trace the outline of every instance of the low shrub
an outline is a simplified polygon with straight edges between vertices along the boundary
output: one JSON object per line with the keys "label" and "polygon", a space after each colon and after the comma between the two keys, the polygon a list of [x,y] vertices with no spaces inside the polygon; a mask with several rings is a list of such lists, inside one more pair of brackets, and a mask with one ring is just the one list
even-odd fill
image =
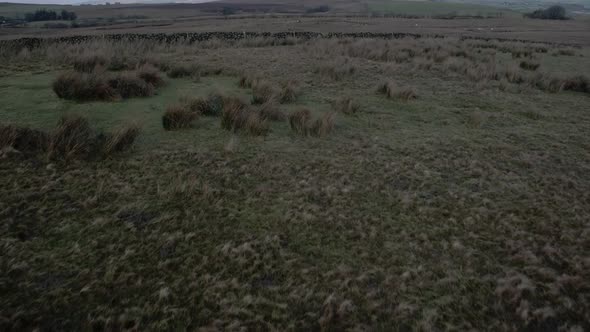
{"label": "low shrub", "polygon": [[181,129],[193,127],[192,126],[193,121],[198,117],[198,113],[192,111],[185,105],[173,105],[168,107],[162,117],[162,125],[165,130],[176,130]]}

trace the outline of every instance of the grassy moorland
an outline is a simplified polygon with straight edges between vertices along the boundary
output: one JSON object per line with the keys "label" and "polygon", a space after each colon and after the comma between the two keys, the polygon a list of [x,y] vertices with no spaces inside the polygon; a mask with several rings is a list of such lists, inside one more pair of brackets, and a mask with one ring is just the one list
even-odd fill
{"label": "grassy moorland", "polygon": [[80,45],[51,45],[31,50],[3,50],[0,83],[0,145],[0,330],[331,330],[586,330],[590,328],[590,223],[590,147],[589,50],[545,44],[429,38],[389,40],[365,39],[272,40],[259,38],[234,42],[215,40],[192,44],[163,45],[150,42],[91,42]]}

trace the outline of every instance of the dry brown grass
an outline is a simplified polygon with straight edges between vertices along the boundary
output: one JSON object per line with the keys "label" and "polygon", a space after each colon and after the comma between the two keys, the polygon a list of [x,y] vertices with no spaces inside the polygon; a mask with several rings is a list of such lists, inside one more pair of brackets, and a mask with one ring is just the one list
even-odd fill
{"label": "dry brown grass", "polygon": [[189,109],[186,104],[176,104],[168,107],[162,117],[162,125],[165,130],[175,130],[189,128],[193,126],[193,121],[197,118],[199,114]]}

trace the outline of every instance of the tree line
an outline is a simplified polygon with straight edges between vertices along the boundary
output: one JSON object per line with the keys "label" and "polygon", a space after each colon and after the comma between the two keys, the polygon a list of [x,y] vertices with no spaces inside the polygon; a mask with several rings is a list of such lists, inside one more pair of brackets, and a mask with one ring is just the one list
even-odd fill
{"label": "tree line", "polygon": [[26,13],[24,17],[25,21],[29,22],[38,21],[46,21],[63,20],[67,20],[71,21],[76,20],[77,16],[74,12],[70,12],[65,9],[58,13],[58,12],[51,10],[44,9],[40,9],[32,13]]}

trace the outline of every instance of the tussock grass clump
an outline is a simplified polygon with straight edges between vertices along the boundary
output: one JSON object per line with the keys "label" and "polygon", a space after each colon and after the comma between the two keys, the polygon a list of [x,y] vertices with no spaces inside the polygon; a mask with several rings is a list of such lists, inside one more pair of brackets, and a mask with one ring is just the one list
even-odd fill
{"label": "tussock grass clump", "polygon": [[554,53],[554,55],[569,56],[575,56],[576,54],[575,50],[571,49],[559,49],[558,51]]}
{"label": "tussock grass clump", "polygon": [[258,81],[252,88],[252,99],[251,103],[255,105],[257,104],[261,104],[272,101],[276,100],[280,100],[281,96],[280,95],[281,92],[276,89],[270,82],[266,81]]}
{"label": "tussock grass clump", "polygon": [[259,113],[252,110],[242,101],[238,98],[226,98],[221,117],[221,126],[223,129],[235,132],[243,131],[253,136],[266,136],[270,130],[268,123]]}
{"label": "tussock grass clump", "polygon": [[24,153],[34,153],[47,150],[50,138],[48,134],[42,131],[28,128],[26,127],[20,127],[12,125],[4,125],[0,124],[0,149],[9,147]]}
{"label": "tussock grass clump", "polygon": [[100,100],[107,101],[116,99],[117,93],[108,83],[101,74],[95,72],[87,74],[86,73],[66,72],[57,77],[52,86],[54,91],[59,98],[71,100],[84,101]]}
{"label": "tussock grass clump", "polygon": [[266,120],[273,121],[285,121],[286,117],[286,116],[279,108],[276,102],[272,101],[270,101],[263,104],[259,107],[259,111],[261,118]]}
{"label": "tussock grass clump", "polygon": [[125,151],[131,148],[136,139],[140,133],[140,127],[135,124],[129,124],[131,125],[124,126],[107,135],[105,141],[103,148],[103,154],[106,155],[111,155],[111,154]]}
{"label": "tussock grass clump", "polygon": [[296,82],[292,80],[291,80],[284,82],[281,84],[281,88],[279,94],[279,102],[282,103],[287,103],[294,102],[299,94],[299,88]]}
{"label": "tussock grass clump", "polygon": [[200,74],[200,71],[198,66],[194,64],[186,64],[182,65],[175,65],[170,67],[167,72],[168,77],[173,78],[191,77],[196,78],[194,79],[199,78]]}
{"label": "tussock grass clump", "polygon": [[220,116],[222,112],[225,102],[229,98],[221,93],[210,93],[205,100],[207,105],[202,114],[206,116]]}
{"label": "tussock grass clump", "polygon": [[112,133],[97,132],[92,129],[87,119],[79,116],[67,116],[60,119],[55,129],[50,133],[25,127],[7,126],[0,125],[0,148],[10,147],[21,152],[30,154],[47,153],[47,159],[54,160],[87,159],[101,156],[105,157],[110,155],[128,150],[133,144],[140,132],[140,128],[135,125],[124,127]]}
{"label": "tussock grass clump", "polygon": [[297,133],[303,135],[307,135],[308,124],[311,119],[311,114],[310,110],[306,109],[300,109],[289,114],[288,118],[289,124],[292,130]]}
{"label": "tussock grass clump", "polygon": [[148,83],[138,76],[138,74],[133,72],[126,72],[119,74],[112,77],[108,80],[108,84],[115,92],[116,90],[118,96],[122,98],[141,97],[146,97],[154,95],[155,89],[153,85]]}
{"label": "tussock grass clump", "polygon": [[251,88],[257,84],[257,82],[261,80],[260,78],[252,75],[246,74],[242,74],[239,79],[238,83],[239,87],[244,88]]}
{"label": "tussock grass clump", "polygon": [[331,104],[334,111],[343,113],[348,115],[355,114],[360,111],[360,105],[350,97],[346,96],[337,99],[332,102]]}
{"label": "tussock grass clump", "polygon": [[198,113],[199,115],[203,115],[207,113],[208,113],[209,104],[208,103],[204,98],[199,97],[195,98],[184,97],[182,98],[181,99],[181,103],[187,107],[190,111]]}
{"label": "tussock grass clump", "polygon": [[326,113],[311,124],[311,126],[308,131],[311,136],[319,137],[323,137],[327,135],[332,132],[334,128],[335,118],[335,113],[331,112]]}
{"label": "tussock grass clump", "polygon": [[347,60],[345,61],[335,61],[327,63],[317,67],[314,71],[316,73],[323,77],[326,77],[333,80],[338,81],[344,79],[345,77],[353,75],[356,71],[356,67]]}
{"label": "tussock grass clump", "polygon": [[378,93],[383,94],[390,99],[397,99],[401,100],[406,101],[417,98],[417,94],[413,88],[403,88],[399,87],[396,83],[390,80],[382,82],[378,85],[377,90]]}
{"label": "tussock grass clump", "polygon": [[539,63],[530,62],[528,61],[521,61],[519,65],[519,67],[525,70],[534,71],[538,69],[540,65]]}
{"label": "tussock grass clump", "polygon": [[87,119],[77,116],[70,116],[61,118],[57,126],[51,136],[51,141],[48,150],[48,155],[49,159],[60,159],[87,158],[96,147],[97,140],[91,128]]}
{"label": "tussock grass clump", "polygon": [[586,76],[580,75],[575,76],[567,78],[562,80],[561,90],[590,93],[590,80]]}
{"label": "tussock grass clump", "polygon": [[164,81],[160,74],[160,71],[154,66],[150,64],[144,64],[138,68],[137,72],[137,76],[145,82],[151,85],[156,88],[164,85]]}
{"label": "tussock grass clump", "polygon": [[76,57],[71,60],[74,70],[81,72],[90,73],[96,69],[100,67],[106,67],[109,63],[109,59],[102,55],[94,54],[90,55],[86,54],[87,55],[81,55]]}
{"label": "tussock grass clump", "polygon": [[190,110],[186,105],[180,104],[178,105],[173,105],[168,107],[162,117],[162,125],[165,130],[176,130],[181,129],[193,127],[192,126],[193,121],[198,117],[198,113]]}
{"label": "tussock grass clump", "polygon": [[327,135],[333,130],[335,121],[335,112],[329,112],[318,118],[314,121],[312,121],[311,112],[307,109],[300,109],[290,114],[288,118],[291,129],[298,134],[304,136],[322,137]]}
{"label": "tussock grass clump", "polygon": [[162,84],[161,78],[155,73],[148,68],[137,72],[129,71],[118,73],[109,73],[101,71],[94,71],[90,73],[68,72],[60,74],[53,83],[53,90],[59,98],[70,100],[83,101],[112,101],[120,98],[143,97],[153,96],[155,92],[155,87]]}

